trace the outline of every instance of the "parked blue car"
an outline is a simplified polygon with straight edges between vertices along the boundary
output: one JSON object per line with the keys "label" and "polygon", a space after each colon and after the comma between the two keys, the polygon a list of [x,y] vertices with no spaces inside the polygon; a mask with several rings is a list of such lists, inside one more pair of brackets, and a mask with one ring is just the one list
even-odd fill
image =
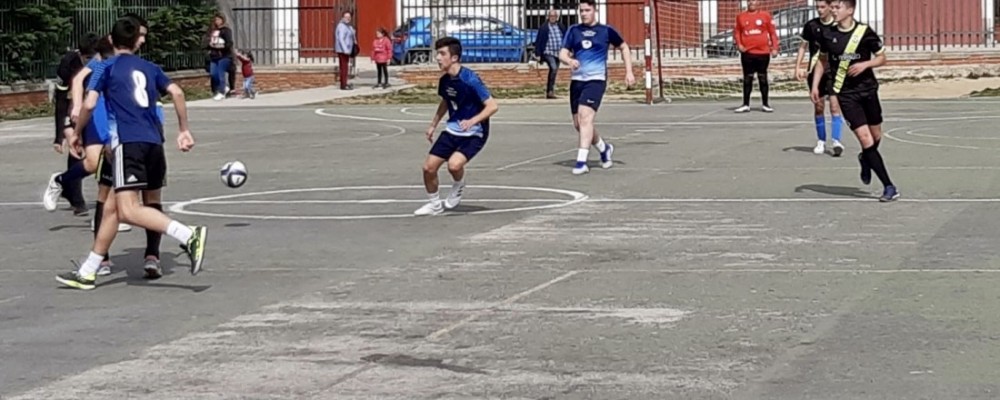
{"label": "parked blue car", "polygon": [[[445,30],[447,35],[455,37],[463,43],[462,61],[471,63],[482,62],[527,62],[530,50],[537,35],[537,30],[523,30],[494,17],[453,15],[447,17]],[[434,58],[430,17],[415,17],[410,19],[393,33],[393,43],[394,47],[393,62],[397,64],[422,64],[434,62]]]}

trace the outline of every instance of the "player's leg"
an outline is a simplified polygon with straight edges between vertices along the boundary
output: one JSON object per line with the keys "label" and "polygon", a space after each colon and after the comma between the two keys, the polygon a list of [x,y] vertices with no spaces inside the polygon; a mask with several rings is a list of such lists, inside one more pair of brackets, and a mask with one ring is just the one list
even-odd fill
{"label": "player's leg", "polygon": [[838,100],[835,96],[830,95],[831,90],[828,75],[825,75],[821,82],[821,94],[827,97],[830,104],[831,124],[831,130],[833,153],[834,157],[840,157],[844,150],[844,146],[841,142],[842,129],[844,121]]}
{"label": "player's leg", "polygon": [[755,71],[757,75],[762,99],[762,106],[761,110],[765,112],[773,112],[773,108],[769,104],[769,83],[768,72],[770,61],[770,54],[764,55],[756,56],[755,65]]}
{"label": "player's leg", "polygon": [[746,53],[740,53],[743,81],[743,104],[734,111],[738,113],[748,112],[750,109],[750,98],[753,87],[753,72],[752,57]]}
{"label": "player's leg", "polygon": [[[90,150],[91,145],[84,148],[86,156],[82,161],[69,154],[67,158],[67,168],[63,172],[54,174],[50,176],[50,180],[43,196],[43,205],[47,211],[53,211],[56,209],[59,197],[65,197],[75,208],[82,207],[85,209],[85,203],[81,204],[78,202],[82,201],[82,179],[93,173],[96,168],[96,163],[93,161],[98,157],[92,155],[97,153]],[[95,166],[89,170],[88,166]],[[76,194],[77,190],[81,192]]]}
{"label": "player's leg", "polygon": [[446,133],[441,133],[427,157],[422,168],[424,185],[430,201],[418,209],[413,213],[416,215],[436,215],[442,213],[444,209],[439,193],[439,186],[438,171],[445,161],[446,157],[450,157],[454,152],[454,146],[451,145],[450,134]]}
{"label": "player's leg", "polygon": [[166,165],[163,146],[146,143],[125,143],[116,148],[115,161],[115,197],[118,204],[118,217],[128,223],[150,230],[165,234],[180,242],[182,248],[188,253],[191,263],[190,271],[193,275],[200,272],[204,257],[205,245],[207,241],[207,226],[188,226],[170,218],[161,211],[141,205],[138,190],[160,190],[165,184]]}
{"label": "player's leg", "polygon": [[[860,135],[856,132],[859,126],[867,125],[864,111],[859,104],[857,94],[839,94],[831,97],[836,100],[840,107],[846,124],[851,128],[863,150],[865,145],[863,136],[871,137],[869,132],[867,135]],[[858,154],[858,160],[861,167],[861,171],[860,178],[863,184],[868,185],[871,181],[871,168],[863,151]]]}
{"label": "player's leg", "polygon": [[453,179],[453,184],[448,197],[444,203],[445,209],[452,209],[458,206],[460,203],[466,187],[465,172],[465,166],[482,150],[486,143],[488,138],[488,127],[486,132],[482,137],[476,136],[462,138],[455,152],[451,156],[448,160],[448,169]]}
{"label": "player's leg", "polygon": [[103,204],[102,209],[104,215],[96,230],[91,252],[75,271],[57,275],[56,280],[69,287],[85,290],[90,290],[96,287],[96,276],[108,257],[110,246],[116,236],[118,221],[117,202],[115,196],[109,196]]}
{"label": "player's leg", "polygon": [[[162,270],[160,264],[160,251],[159,251],[162,235],[163,234],[154,230],[146,229],[146,247],[144,255],[144,277],[147,279],[157,279],[162,277]],[[142,199],[144,207],[149,207],[161,212],[163,211],[161,196],[162,188],[155,190],[144,190],[142,193]]]}
{"label": "player's leg", "polygon": [[[814,121],[817,139],[817,143],[813,150],[814,154],[824,154],[827,132],[826,133],[825,103],[821,101],[818,103],[812,103],[814,111]],[[810,72],[807,77],[807,88],[811,91],[814,87],[813,83],[814,73]],[[820,88],[820,93],[821,99],[824,95],[824,91]]]}
{"label": "player's leg", "polygon": [[872,144],[871,148],[864,148],[867,153],[867,162],[884,187],[883,194],[880,198],[880,201],[885,202],[896,200],[900,195],[897,189],[890,178],[882,156],[880,153],[879,148],[882,136],[882,130],[881,125],[883,121],[881,105],[878,96],[877,91],[871,91],[863,97],[864,103],[863,103]]}
{"label": "player's leg", "polygon": [[576,162],[572,171],[575,176],[589,172],[589,168],[587,162],[589,155],[589,149],[593,142],[595,137],[594,126],[594,119],[597,111],[585,104],[581,104],[578,109],[576,116],[577,124],[579,127],[579,135],[578,148]]}

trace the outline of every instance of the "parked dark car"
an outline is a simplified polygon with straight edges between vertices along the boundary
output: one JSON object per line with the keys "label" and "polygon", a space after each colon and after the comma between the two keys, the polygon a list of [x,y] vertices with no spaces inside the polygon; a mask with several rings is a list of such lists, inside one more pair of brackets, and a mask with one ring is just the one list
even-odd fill
{"label": "parked dark car", "polygon": [[[801,41],[799,37],[803,25],[811,19],[818,16],[814,6],[799,6],[776,10],[772,15],[779,38],[779,53],[787,55],[796,54]],[[711,37],[704,42],[705,56],[715,58],[738,57],[739,53],[735,45],[734,30],[729,29]],[[725,23],[731,26],[735,24],[735,20],[720,23]]]}
{"label": "parked dark car", "polygon": [[[515,27],[509,23],[493,17],[453,15],[446,18],[445,34],[455,37],[463,43],[463,62],[518,62],[527,61],[529,50],[537,35],[537,30],[526,30]],[[393,63],[398,64],[421,64],[433,62],[431,17],[413,17],[393,32]]]}

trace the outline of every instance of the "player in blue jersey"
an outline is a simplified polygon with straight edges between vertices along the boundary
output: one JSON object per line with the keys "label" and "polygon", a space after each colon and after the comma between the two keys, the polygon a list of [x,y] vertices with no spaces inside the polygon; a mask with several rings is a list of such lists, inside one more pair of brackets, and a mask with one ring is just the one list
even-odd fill
{"label": "player in blue jersey", "polygon": [[[173,98],[179,124],[177,143],[179,150],[186,152],[193,148],[194,140],[189,130],[183,91],[165,75],[159,67],[133,54],[143,36],[140,22],[136,18],[126,17],[116,21],[112,33],[112,40],[117,55],[109,62],[103,75],[91,84],[96,91],[88,91],[85,106],[86,113],[95,109],[100,92],[105,96],[108,110],[114,117],[110,131],[114,177],[114,202],[108,201],[105,215],[92,251],[77,271],[59,275],[56,280],[68,286],[86,290],[95,288],[96,270],[111,244],[119,219],[138,226],[170,236],[182,243],[181,247],[188,253],[191,262],[190,271],[196,275],[202,267],[208,228],[201,226],[187,226],[169,218],[159,210],[140,204],[138,191],[143,190],[155,191],[165,186],[166,164],[163,144],[164,140],[162,123],[159,119],[155,99],[163,92],[169,93]],[[110,212],[112,203],[116,203],[117,212]]]}
{"label": "player in blue jersey", "polygon": [[[462,45],[458,39],[451,37],[443,37],[435,43],[436,59],[440,69],[445,72],[439,80],[438,93],[442,99],[426,133],[428,141],[433,143],[423,167],[423,179],[430,202],[415,211],[415,215],[436,215],[455,207],[460,203],[465,186],[465,166],[485,145],[489,136],[490,127],[489,118],[498,111],[498,105],[488,89],[475,72],[461,65]],[[438,191],[439,184],[438,171],[444,162],[448,162],[448,169],[454,180],[451,191],[447,199],[441,202]],[[448,117],[445,129],[434,142],[433,137],[438,125],[447,111]]]}
{"label": "player in blue jersey", "polygon": [[608,53],[612,46],[621,49],[626,69],[626,84],[630,86],[636,82],[632,69],[630,49],[616,30],[609,26],[598,23],[596,19],[596,6],[594,0],[581,0],[579,6],[579,16],[581,23],[570,27],[565,35],[559,60],[571,66],[570,104],[575,128],[579,134],[579,146],[576,163],[571,173],[577,175],[589,172],[587,162],[590,146],[594,145],[600,153],[602,168],[611,168],[613,164],[612,155],[614,151],[614,146],[604,141],[598,134],[594,126],[594,120],[606,89]]}

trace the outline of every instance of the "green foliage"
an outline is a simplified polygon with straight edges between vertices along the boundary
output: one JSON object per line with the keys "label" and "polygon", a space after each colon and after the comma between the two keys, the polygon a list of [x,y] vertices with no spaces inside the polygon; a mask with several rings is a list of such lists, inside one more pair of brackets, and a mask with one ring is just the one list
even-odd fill
{"label": "green foliage", "polygon": [[57,59],[71,45],[66,41],[73,29],[72,18],[79,0],[50,0],[43,2],[24,0],[9,0],[8,7],[0,12],[4,28],[0,34],[0,63],[6,64],[0,70],[0,82],[8,83],[51,74],[51,59]]}
{"label": "green foliage", "polygon": [[204,1],[196,0],[187,0],[171,6],[159,8],[147,17],[150,25],[150,30],[147,40],[147,50],[143,54],[151,61],[161,65],[166,70],[201,68],[204,64],[203,37],[216,10],[213,6]]}

